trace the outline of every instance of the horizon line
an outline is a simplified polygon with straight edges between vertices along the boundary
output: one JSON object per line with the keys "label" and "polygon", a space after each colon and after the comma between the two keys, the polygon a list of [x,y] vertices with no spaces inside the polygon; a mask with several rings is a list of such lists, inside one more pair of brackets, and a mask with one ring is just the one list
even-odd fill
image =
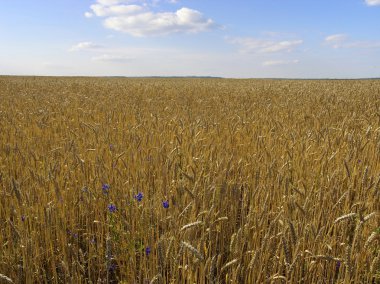
{"label": "horizon line", "polygon": [[135,76],[113,75],[110,76],[106,75],[45,75],[18,75],[0,74],[0,77],[48,77],[57,78],[109,78],[142,79],[178,79],[214,79],[226,79],[249,80],[380,80],[380,76],[378,77],[316,77],[310,77],[306,78],[302,77],[230,77],[216,76],[206,75],[202,76],[194,75],[188,75],[180,76],[176,75],[166,76],[153,75],[143,76]]}

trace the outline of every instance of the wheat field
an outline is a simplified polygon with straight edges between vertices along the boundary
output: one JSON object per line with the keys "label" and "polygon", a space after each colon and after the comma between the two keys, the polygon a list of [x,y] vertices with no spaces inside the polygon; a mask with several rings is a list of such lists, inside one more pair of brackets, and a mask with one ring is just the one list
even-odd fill
{"label": "wheat field", "polygon": [[0,283],[380,283],[380,80],[329,81],[296,80],[166,79],[16,77],[0,77]]}

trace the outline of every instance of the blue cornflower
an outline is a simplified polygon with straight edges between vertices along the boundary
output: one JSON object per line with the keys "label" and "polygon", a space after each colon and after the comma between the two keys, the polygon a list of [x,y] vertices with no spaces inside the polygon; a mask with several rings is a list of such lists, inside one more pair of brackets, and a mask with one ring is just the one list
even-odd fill
{"label": "blue cornflower", "polygon": [[73,232],[69,229],[66,230],[66,231],[68,235],[74,238],[78,238],[78,233],[75,233]]}
{"label": "blue cornflower", "polygon": [[25,215],[22,215],[21,218],[22,222],[24,222],[26,218]]}
{"label": "blue cornflower", "polygon": [[162,202],[162,206],[166,209],[169,208],[169,202],[170,201],[166,200]]}
{"label": "blue cornflower", "polygon": [[141,192],[138,193],[138,194],[133,197],[139,202],[142,201],[143,197],[143,193]]}
{"label": "blue cornflower", "polygon": [[109,204],[108,207],[109,212],[112,213],[116,212],[117,209],[115,205],[113,204]]}
{"label": "blue cornflower", "polygon": [[110,185],[108,184],[103,184],[102,187],[103,194],[108,194],[109,193]]}
{"label": "blue cornflower", "polygon": [[114,272],[117,268],[117,264],[113,263],[111,263],[108,268],[110,272]]}
{"label": "blue cornflower", "polygon": [[150,247],[146,247],[145,250],[146,257],[147,255],[148,257],[151,252],[151,248]]}
{"label": "blue cornflower", "polygon": [[336,270],[338,271],[341,265],[341,263],[339,260],[336,264]]}

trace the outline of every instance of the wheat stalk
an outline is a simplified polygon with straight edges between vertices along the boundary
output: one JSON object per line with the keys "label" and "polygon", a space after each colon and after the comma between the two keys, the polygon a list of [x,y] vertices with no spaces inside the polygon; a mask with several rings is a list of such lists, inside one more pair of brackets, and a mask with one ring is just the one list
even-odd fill
{"label": "wheat stalk", "polygon": [[11,284],[11,283],[13,284],[14,283],[11,278],[8,277],[2,274],[0,274],[0,282],[5,284],[7,283]]}
{"label": "wheat stalk", "polygon": [[337,218],[334,222],[334,223],[338,223],[345,220],[352,219],[357,217],[357,213],[351,213],[344,215]]}
{"label": "wheat stalk", "polygon": [[198,260],[203,261],[204,259],[203,255],[193,246],[187,242],[183,241],[181,241],[181,244],[187,249],[193,253],[193,254]]}
{"label": "wheat stalk", "polygon": [[201,221],[195,221],[195,222],[184,225],[180,230],[183,231],[187,230],[187,229],[203,225],[204,223]]}

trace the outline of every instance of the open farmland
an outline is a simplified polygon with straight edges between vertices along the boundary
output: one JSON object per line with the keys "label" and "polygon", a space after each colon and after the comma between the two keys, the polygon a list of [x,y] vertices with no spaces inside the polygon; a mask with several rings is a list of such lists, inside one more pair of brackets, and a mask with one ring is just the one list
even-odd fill
{"label": "open farmland", "polygon": [[190,79],[56,78],[50,77],[0,77],[0,282],[31,283],[324,283],[380,283],[380,80],[325,81]]}

